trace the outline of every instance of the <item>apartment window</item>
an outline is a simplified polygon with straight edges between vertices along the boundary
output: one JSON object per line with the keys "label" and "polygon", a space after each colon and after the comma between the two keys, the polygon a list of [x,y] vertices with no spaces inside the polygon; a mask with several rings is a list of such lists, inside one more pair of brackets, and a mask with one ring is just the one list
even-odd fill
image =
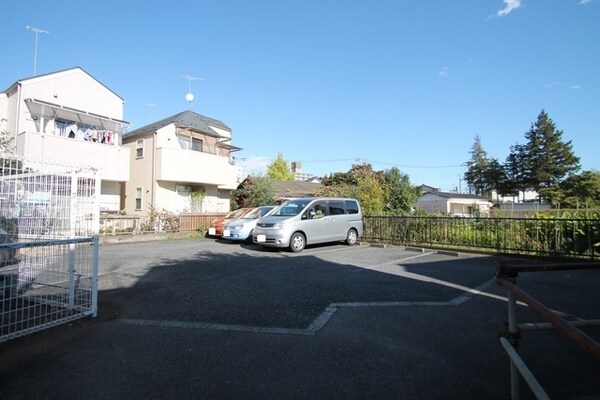
{"label": "apartment window", "polygon": [[180,145],[181,149],[188,150],[190,150],[202,152],[203,150],[203,141],[200,139],[182,135],[178,135],[178,141]]}
{"label": "apartment window", "polygon": [[201,139],[193,138],[192,139],[192,145],[191,150],[202,152],[203,150],[203,142]]}
{"label": "apartment window", "polygon": [[143,188],[139,187],[137,189],[136,187],[135,204],[135,209],[137,210],[141,210],[142,208],[142,189]]}
{"label": "apartment window", "polygon": [[144,156],[144,140],[142,139],[136,141],[136,158],[143,158]]}

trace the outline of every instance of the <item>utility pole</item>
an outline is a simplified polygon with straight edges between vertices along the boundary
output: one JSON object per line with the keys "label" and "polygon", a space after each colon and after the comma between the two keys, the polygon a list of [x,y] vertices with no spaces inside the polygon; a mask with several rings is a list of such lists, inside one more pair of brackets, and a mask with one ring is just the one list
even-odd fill
{"label": "utility pole", "polygon": [[37,62],[37,57],[38,39],[39,33],[48,33],[50,32],[37,28],[35,28],[27,24],[26,29],[32,32],[34,32],[35,36],[35,42],[34,57],[34,61],[33,76],[36,76]]}

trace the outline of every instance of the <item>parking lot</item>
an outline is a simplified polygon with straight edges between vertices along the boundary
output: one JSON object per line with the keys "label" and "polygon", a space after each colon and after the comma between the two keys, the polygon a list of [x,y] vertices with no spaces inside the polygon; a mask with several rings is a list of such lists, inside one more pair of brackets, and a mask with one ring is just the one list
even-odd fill
{"label": "parking lot", "polygon": [[[500,326],[507,317],[506,293],[493,280],[500,259],[481,255],[449,254],[392,247],[330,245],[309,247],[298,254],[211,239],[187,239],[100,246],[99,316],[0,344],[0,399],[109,398],[147,399],[199,398],[421,399],[510,398],[509,360],[496,340]],[[600,363],[555,332],[524,333],[520,352],[551,398],[590,399],[600,395]],[[598,319],[600,312],[599,271],[539,273],[517,279],[519,285],[565,315]],[[518,317],[528,321],[537,318],[522,305]],[[522,384],[522,399],[534,398]],[[585,331],[598,338],[599,329]],[[521,263],[534,261],[510,260]]]}

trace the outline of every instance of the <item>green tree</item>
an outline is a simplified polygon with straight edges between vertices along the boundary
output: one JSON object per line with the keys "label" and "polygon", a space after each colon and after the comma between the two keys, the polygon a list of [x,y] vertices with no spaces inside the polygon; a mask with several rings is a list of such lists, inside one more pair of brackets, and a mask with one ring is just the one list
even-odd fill
{"label": "green tree", "polygon": [[0,176],[8,175],[12,175],[22,173],[22,162],[17,157],[11,156],[13,149],[13,140],[11,136],[5,130],[0,133]]}
{"label": "green tree", "polygon": [[7,131],[1,131],[0,134],[0,153],[9,153],[12,149],[12,144],[13,140],[12,138]]}
{"label": "green tree", "polygon": [[562,208],[596,208],[600,207],[600,171],[594,170],[589,170],[569,177],[561,182],[559,196],[563,195],[561,199],[554,195],[553,202],[560,203]]}
{"label": "green tree", "polygon": [[241,182],[231,195],[232,203],[232,208],[253,207],[272,204],[275,204],[275,187],[273,183],[273,180],[265,176],[248,176],[245,180]]}
{"label": "green tree", "polygon": [[355,197],[359,200],[365,214],[370,215],[376,215],[382,213],[385,205],[385,196],[381,180],[375,175],[369,175],[358,178],[357,193]]}
{"label": "green tree", "polygon": [[486,183],[486,187],[488,191],[495,190],[496,192],[497,200],[501,190],[503,190],[506,185],[507,178],[503,167],[497,159],[492,158],[488,160],[488,164],[486,169],[484,172],[484,179]]}
{"label": "green tree", "polygon": [[394,167],[384,172],[383,176],[384,184],[384,211],[394,215],[400,215],[410,213],[413,209],[417,201],[421,194],[420,188],[410,184],[409,176],[401,172],[398,168]]}
{"label": "green tree", "polygon": [[470,151],[471,159],[466,163],[467,167],[467,170],[464,175],[464,178],[470,189],[477,195],[483,195],[489,188],[488,182],[486,180],[486,172],[489,162],[486,151],[482,148],[480,136],[476,134],[475,139]]}
{"label": "green tree", "polygon": [[523,172],[523,182],[529,189],[533,189],[539,193],[541,189],[558,187],[563,179],[580,170],[579,158],[574,155],[571,141],[564,142],[562,138],[563,132],[557,128],[546,112],[542,109],[536,121],[525,135],[527,143],[520,148],[519,160],[522,164]]}
{"label": "green tree", "polygon": [[277,157],[272,163],[267,166],[267,176],[274,180],[289,181],[293,181],[295,176],[293,172],[291,171],[289,163],[286,161],[281,153],[278,153]]}
{"label": "green tree", "polygon": [[374,171],[371,165],[366,163],[354,164],[351,169],[346,173],[336,173],[324,178],[323,186],[319,192],[320,196],[328,196],[351,197],[355,198],[360,202],[365,214],[372,215],[384,212],[385,196],[383,186],[383,173]]}
{"label": "green tree", "polygon": [[519,191],[521,190],[525,191],[526,188],[524,182],[524,170],[522,167],[523,164],[521,146],[519,145],[510,146],[510,151],[503,165],[503,170],[505,179],[499,187],[499,193],[505,196],[518,196]]}

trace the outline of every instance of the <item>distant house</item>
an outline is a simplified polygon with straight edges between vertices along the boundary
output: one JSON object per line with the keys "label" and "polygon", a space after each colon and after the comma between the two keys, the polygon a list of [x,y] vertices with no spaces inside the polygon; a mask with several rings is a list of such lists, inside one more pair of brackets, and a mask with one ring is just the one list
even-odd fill
{"label": "distant house", "polygon": [[420,186],[421,192],[422,193],[438,192],[440,191],[439,188],[437,188],[423,184],[423,185]]}
{"label": "distant house", "polygon": [[239,170],[232,162],[232,153],[242,149],[231,144],[232,130],[221,121],[190,111],[184,111],[135,130],[123,134],[123,146],[129,149],[132,153],[130,166],[131,176],[125,190],[125,211],[129,214],[146,215],[151,207],[158,210],[164,209],[173,212],[228,212],[230,208],[230,192],[238,187]]}
{"label": "distant house", "polygon": [[453,193],[434,191],[424,193],[415,204],[415,208],[425,210],[429,212],[437,212],[454,216],[470,217],[475,215],[476,211],[482,215],[488,215],[491,207],[493,203],[484,197],[476,195]]}
{"label": "distant house", "polygon": [[281,202],[288,199],[302,197],[308,197],[315,196],[322,186],[321,183],[306,182],[296,181],[274,181],[277,202]]}

